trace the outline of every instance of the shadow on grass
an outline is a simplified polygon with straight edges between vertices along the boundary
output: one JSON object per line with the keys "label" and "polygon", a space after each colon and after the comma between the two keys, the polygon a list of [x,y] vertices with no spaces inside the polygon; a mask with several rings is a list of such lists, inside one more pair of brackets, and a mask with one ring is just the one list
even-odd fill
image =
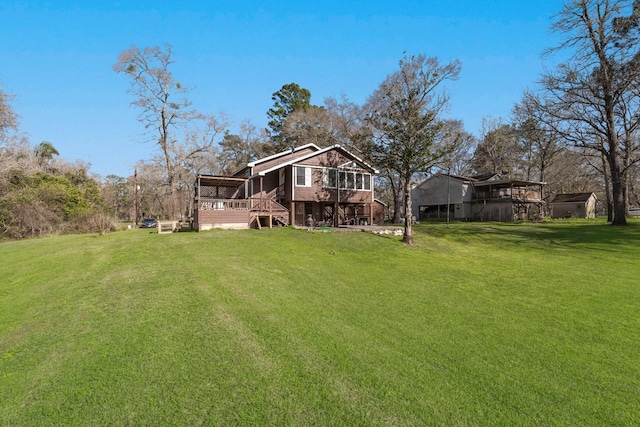
{"label": "shadow on grass", "polygon": [[484,235],[490,234],[493,241],[497,240],[509,244],[535,243],[545,245],[551,244],[564,245],[605,245],[613,250],[612,244],[618,244],[627,248],[635,245],[640,242],[640,221],[630,220],[627,226],[613,226],[602,220],[563,220],[561,221],[550,221],[539,223],[500,223],[494,222],[476,223],[453,223],[449,226],[441,223],[422,223],[416,227],[416,231],[432,237],[441,238],[463,242],[482,239]]}

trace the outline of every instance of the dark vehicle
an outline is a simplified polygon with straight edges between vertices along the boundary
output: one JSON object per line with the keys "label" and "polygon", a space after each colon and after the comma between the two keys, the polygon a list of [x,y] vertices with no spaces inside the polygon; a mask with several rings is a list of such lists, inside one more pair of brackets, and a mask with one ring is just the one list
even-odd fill
{"label": "dark vehicle", "polygon": [[140,227],[141,228],[155,228],[157,227],[157,223],[156,219],[150,218],[146,218],[142,220]]}

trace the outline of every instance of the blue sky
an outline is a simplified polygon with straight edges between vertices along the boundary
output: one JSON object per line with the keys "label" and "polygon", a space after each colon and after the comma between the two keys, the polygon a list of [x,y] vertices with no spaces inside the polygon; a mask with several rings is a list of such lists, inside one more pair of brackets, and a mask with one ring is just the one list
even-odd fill
{"label": "blue sky", "polygon": [[266,111],[272,106],[271,94],[292,81],[311,91],[313,104],[322,104],[325,97],[345,95],[352,101],[362,104],[388,74],[394,72],[404,52],[438,57],[442,63],[457,59],[463,64],[459,80],[446,85],[452,99],[446,116],[463,120],[466,130],[479,136],[483,117],[509,119],[512,108],[526,88],[533,88],[543,69],[542,51],[558,42],[549,32],[551,17],[561,9],[563,1],[463,0],[332,1],[314,2],[218,0],[200,1],[106,1],[7,1],[0,2],[0,78],[4,91],[17,96],[11,104],[20,117],[20,129],[29,134],[33,145],[49,140],[68,161],[79,159],[91,163],[91,171],[104,176],[108,174],[130,175],[137,160],[150,160],[157,147],[145,141],[137,110],[131,106],[132,97],[126,93],[130,81],[111,70],[120,52],[134,45],[141,48],[170,43],[174,51],[173,77],[192,89],[190,95],[194,107],[204,113],[226,112],[236,125],[247,118],[260,128],[267,125]]}

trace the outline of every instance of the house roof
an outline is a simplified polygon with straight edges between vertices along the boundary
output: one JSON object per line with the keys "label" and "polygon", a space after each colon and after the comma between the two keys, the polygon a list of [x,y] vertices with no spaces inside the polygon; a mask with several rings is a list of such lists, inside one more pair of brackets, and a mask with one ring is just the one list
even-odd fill
{"label": "house roof", "polygon": [[495,178],[495,180],[500,180],[501,176],[495,173],[479,175],[469,176],[451,174],[447,174],[443,172],[439,172],[437,175],[448,177],[450,177],[453,179],[457,179],[462,181],[477,182],[483,182],[491,180]]}
{"label": "house roof", "polygon": [[585,202],[589,200],[592,196],[596,198],[595,194],[592,192],[586,192],[584,193],[577,193],[557,194],[550,203],[566,203]]}
{"label": "house roof", "polygon": [[458,175],[450,174],[438,172],[438,173],[432,175],[427,178],[415,186],[414,188],[418,188],[421,187],[432,180],[438,178],[443,178],[461,181],[471,181],[474,179],[469,177]]}
{"label": "house roof", "polygon": [[312,143],[286,150],[248,163],[230,175],[233,176],[238,176],[242,174],[249,169],[263,163],[285,156],[290,156],[300,152],[304,150],[309,149],[316,151],[320,151],[320,147]]}
{"label": "house roof", "polygon": [[316,156],[335,149],[341,151],[348,156],[354,159],[358,162],[364,165],[375,173],[378,173],[378,170],[377,170],[354,154],[345,149],[338,144],[332,146],[326,147],[299,157],[294,158],[282,163],[280,163],[268,169],[259,172],[257,175],[261,175],[263,176],[271,172],[279,169],[283,167],[297,163]]}
{"label": "house roof", "polygon": [[491,173],[489,174],[477,175],[470,177],[465,178],[472,181],[488,181],[494,178],[498,179],[497,180],[501,179],[500,175],[496,173]]}
{"label": "house roof", "polygon": [[310,143],[305,145],[297,147],[277,153],[273,155],[256,160],[247,164],[247,166],[252,167],[264,162],[268,161],[284,156],[304,150],[310,148],[316,151],[321,151],[320,147],[312,143]]}
{"label": "house roof", "polygon": [[498,186],[507,186],[511,185],[520,186],[530,186],[545,185],[546,183],[544,182],[530,181],[514,179],[496,179],[498,180],[480,181],[472,183],[475,187]]}

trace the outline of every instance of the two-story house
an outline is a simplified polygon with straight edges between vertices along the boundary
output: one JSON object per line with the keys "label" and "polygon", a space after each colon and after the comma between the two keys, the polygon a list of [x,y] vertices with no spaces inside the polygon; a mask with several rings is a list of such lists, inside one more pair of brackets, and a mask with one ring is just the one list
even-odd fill
{"label": "two-story house", "polygon": [[374,224],[383,222],[383,214],[374,198],[374,175],[377,171],[357,156],[338,145],[322,148],[312,144],[308,144],[251,162],[231,176],[199,175],[195,187],[195,200],[194,225],[198,231],[214,228],[243,228],[279,225],[316,225],[337,226],[343,224]]}
{"label": "two-story house", "polygon": [[412,191],[412,215],[419,219],[448,219],[488,221],[510,221],[537,218],[543,214],[544,202],[541,197],[543,183],[516,179],[506,179],[497,174],[470,177],[438,173],[432,176],[415,187]]}

